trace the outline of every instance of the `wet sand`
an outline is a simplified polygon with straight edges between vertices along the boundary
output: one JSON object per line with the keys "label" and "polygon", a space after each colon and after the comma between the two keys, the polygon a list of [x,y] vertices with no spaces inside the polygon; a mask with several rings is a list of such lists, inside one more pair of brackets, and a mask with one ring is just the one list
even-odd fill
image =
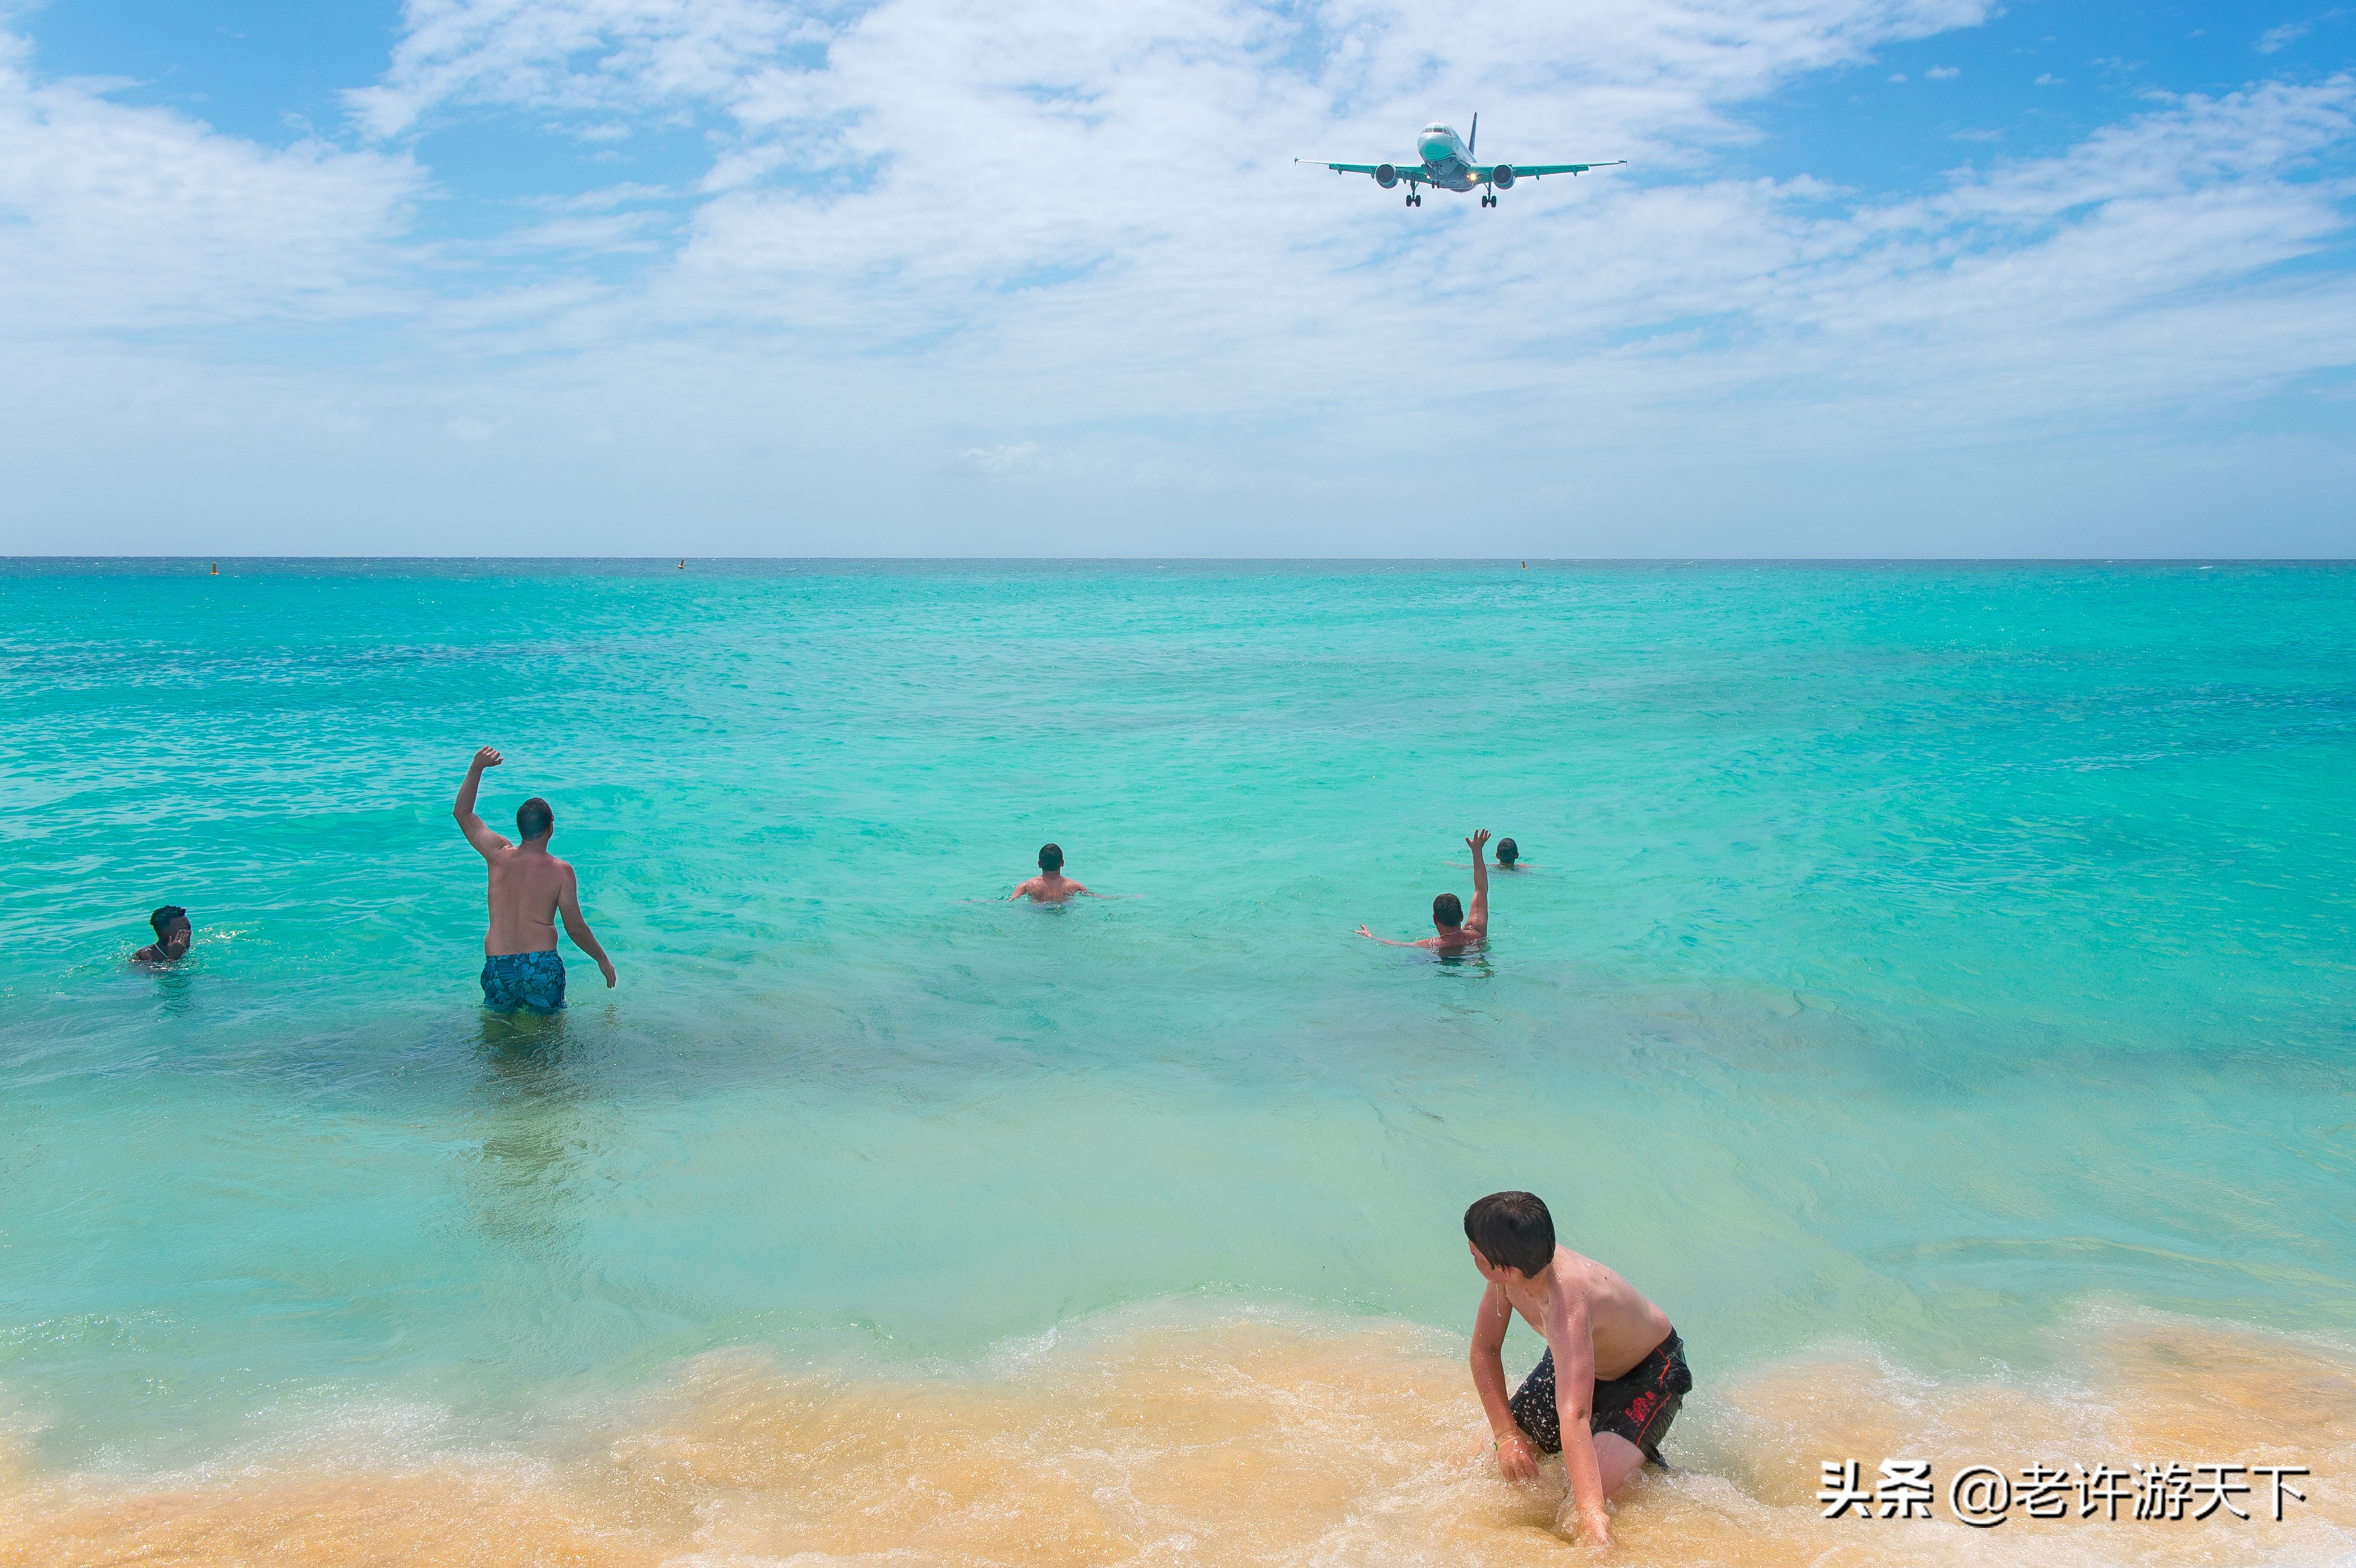
{"label": "wet sand", "polygon": [[[358,1409],[174,1477],[34,1476],[18,1444],[0,1492],[0,1562],[15,1563],[895,1563],[1089,1565],[1123,1563],[1523,1564],[1583,1557],[1554,1528],[1563,1492],[1558,1466],[1527,1489],[1496,1479],[1456,1343],[1426,1329],[1272,1316],[1191,1323],[1134,1313],[1097,1329],[1001,1356],[984,1371],[916,1378],[792,1366],[750,1350],[708,1353],[605,1407],[548,1413],[537,1444],[407,1452],[401,1412]],[[1619,1559],[1632,1564],[1826,1565],[1894,1563],[2333,1563],[2356,1550],[2356,1360],[2313,1344],[2141,1316],[2094,1314],[2058,1337],[2052,1366],[2033,1375],[1929,1380],[1862,1355],[1823,1354],[1711,1380],[1690,1401],[1667,1448],[1676,1472],[1643,1480],[1618,1506]],[[1932,1521],[1823,1520],[1814,1498],[1823,1458],[1929,1458],[1939,1478],[1964,1464],[2301,1463],[2315,1470],[2283,1524],[2267,1520],[2262,1480],[2250,1521],[2029,1521],[2019,1513],[1991,1532],[1954,1523],[1943,1497]]]}

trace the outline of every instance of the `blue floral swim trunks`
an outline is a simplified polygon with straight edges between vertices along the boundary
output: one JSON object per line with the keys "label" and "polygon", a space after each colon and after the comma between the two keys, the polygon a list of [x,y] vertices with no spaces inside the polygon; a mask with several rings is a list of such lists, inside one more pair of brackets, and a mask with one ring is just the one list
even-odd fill
{"label": "blue floral swim trunks", "polygon": [[537,1014],[549,1014],[565,1008],[566,970],[559,953],[552,950],[487,956],[480,975],[485,1007],[502,1013],[512,1013],[520,1007]]}

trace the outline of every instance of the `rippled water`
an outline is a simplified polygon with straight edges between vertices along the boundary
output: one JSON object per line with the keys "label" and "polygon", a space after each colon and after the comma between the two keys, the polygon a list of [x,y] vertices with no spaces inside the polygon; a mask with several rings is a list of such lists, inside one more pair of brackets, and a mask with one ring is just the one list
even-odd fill
{"label": "rippled water", "polygon": [[[0,585],[0,1555],[347,1558],[446,1538],[484,1561],[911,1552],[927,1560],[1540,1561],[1548,1507],[1485,1478],[1459,1336],[1475,1294],[1456,1218],[1481,1191],[1526,1185],[1678,1321],[1702,1383],[1669,1446],[1687,1472],[1630,1502],[1622,1535],[1659,1561],[1804,1559],[1835,1544],[1804,1496],[1840,1442],[2124,1462],[2136,1443],[2294,1447],[2350,1470],[2356,1253],[2351,769],[2356,747],[2356,571],[2336,567],[552,564],[16,562]],[[491,1021],[477,1010],[482,873],[446,813],[471,749],[503,746],[484,814],[545,793],[622,988],[580,961],[563,1019]],[[2343,1561],[2355,1526],[2343,1483],[2274,1534],[1926,1530],[1924,1552]],[[1448,962],[1351,937],[1418,934],[1476,826],[1517,837],[1533,869],[1497,880],[1490,950]],[[1108,901],[1049,911],[996,904],[1050,837]],[[159,902],[193,910],[196,955],[166,975],[124,962]]]}

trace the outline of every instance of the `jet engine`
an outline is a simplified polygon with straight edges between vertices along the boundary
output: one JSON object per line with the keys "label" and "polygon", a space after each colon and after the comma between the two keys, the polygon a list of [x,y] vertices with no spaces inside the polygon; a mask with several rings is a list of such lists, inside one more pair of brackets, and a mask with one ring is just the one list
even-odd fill
{"label": "jet engine", "polygon": [[1515,181],[1516,174],[1510,165],[1501,164],[1494,166],[1492,177],[1492,181],[1495,188],[1501,190],[1510,188]]}
{"label": "jet engine", "polygon": [[1378,185],[1387,189],[1395,187],[1398,180],[1398,175],[1394,166],[1387,163],[1379,166],[1373,171],[1373,177]]}

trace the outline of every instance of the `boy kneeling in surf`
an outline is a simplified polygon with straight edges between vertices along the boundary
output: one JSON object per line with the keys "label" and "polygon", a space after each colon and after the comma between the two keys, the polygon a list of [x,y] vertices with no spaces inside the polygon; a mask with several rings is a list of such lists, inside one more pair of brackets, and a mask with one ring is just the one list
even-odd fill
{"label": "boy kneeling in surf", "polygon": [[[1557,1244],[1550,1215],[1544,1202],[1527,1192],[1507,1191],[1484,1197],[1467,1208],[1463,1224],[1475,1265],[1486,1283],[1472,1339],[1471,1375],[1492,1427],[1501,1471],[1508,1480],[1527,1481],[1537,1476],[1536,1448],[1562,1455],[1580,1529],[1598,1547],[1611,1544],[1606,1503],[1645,1463],[1661,1464],[1658,1447],[1693,1384],[1679,1337],[1666,1316],[1613,1270]],[[1500,1352],[1512,1315],[1516,1312],[1545,1339],[1548,1349],[1519,1390],[1508,1400]]]}

